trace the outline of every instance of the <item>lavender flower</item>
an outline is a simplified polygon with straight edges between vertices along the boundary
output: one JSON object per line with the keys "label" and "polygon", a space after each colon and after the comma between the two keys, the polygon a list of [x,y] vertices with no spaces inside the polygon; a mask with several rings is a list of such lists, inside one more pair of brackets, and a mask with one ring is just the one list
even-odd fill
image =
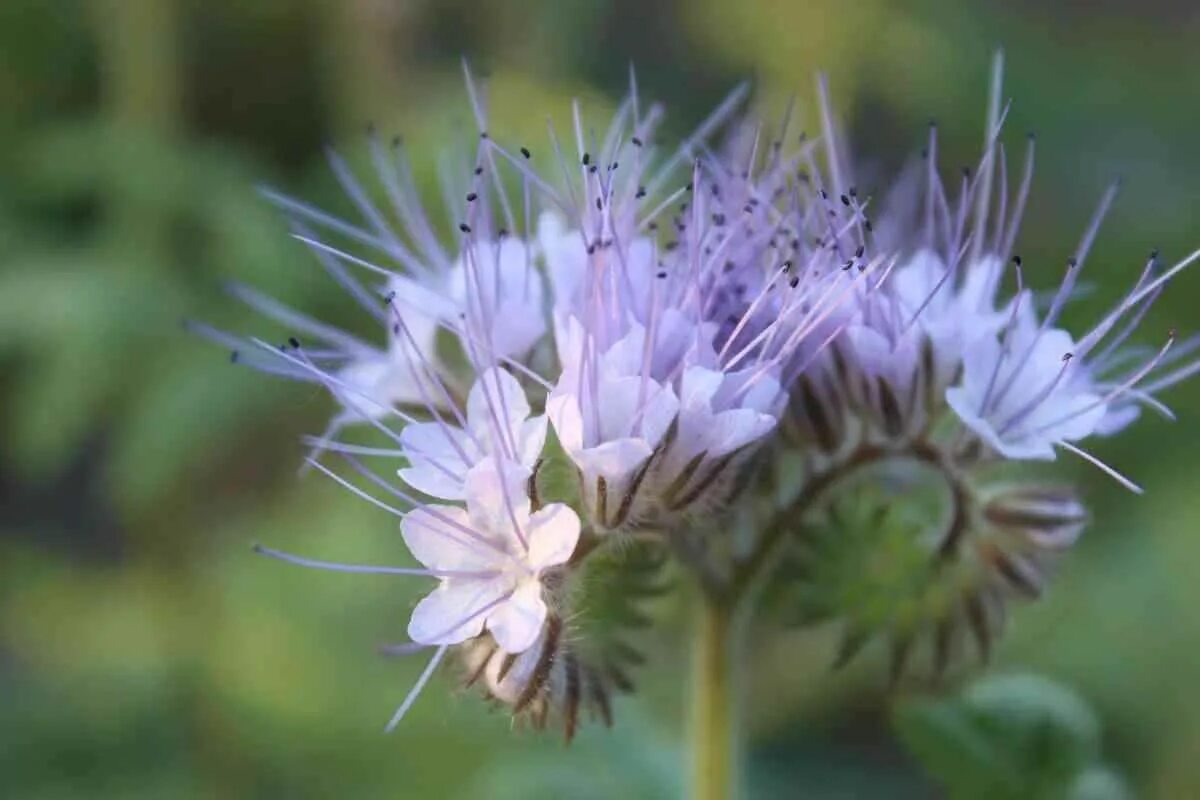
{"label": "lavender flower", "polygon": [[[610,694],[633,687],[627,671],[640,657],[622,636],[587,628],[578,609],[617,601],[621,621],[650,621],[637,607],[658,591],[659,566],[668,552],[680,561],[714,603],[734,605],[800,548],[807,586],[822,588],[828,575],[858,574],[907,488],[924,479],[938,484],[943,511],[904,539],[921,571],[884,590],[900,600],[889,627],[897,677],[919,632],[930,630],[938,673],[964,626],[986,653],[1003,620],[1009,595],[1038,595],[1053,562],[1081,532],[1087,512],[1072,491],[997,480],[994,467],[1009,461],[1052,461],[1060,449],[1080,455],[1133,489],[1135,485],[1078,444],[1123,429],[1146,407],[1170,415],[1155,395],[1200,370],[1195,337],[1147,354],[1124,345],[1167,282],[1200,256],[1200,250],[1163,271],[1154,255],[1125,297],[1080,338],[1057,326],[1113,194],[1106,194],[1047,307],[1025,286],[1021,259],[1012,254],[1032,179],[1032,141],[1018,189],[1009,193],[997,61],[982,156],[954,193],[939,179],[934,130],[924,158],[879,202],[859,191],[822,82],[822,136],[795,140],[786,117],[775,131],[735,115],[743,93],[738,90],[669,156],[650,147],[662,111],[642,108],[634,83],[598,144],[576,106],[573,156],[551,135],[558,170],[539,174],[527,149],[506,149],[489,133],[479,91],[467,80],[480,135],[473,159],[444,180],[458,235],[450,247],[435,236],[403,160],[372,140],[372,157],[389,208],[380,210],[337,156],[332,167],[364,221],[355,224],[270,192],[329,274],[386,328],[387,345],[375,347],[245,289],[238,296],[319,345],[312,350],[294,338],[283,348],[201,327],[262,371],[325,385],[339,406],[308,463],[398,518],[406,545],[423,568],[341,565],[262,551],[305,566],[432,577],[440,582],[414,609],[400,653],[433,646],[435,656],[390,724],[400,720],[451,646],[460,653],[469,684],[540,726],[556,715],[570,738],[582,706],[611,721]],[[860,619],[840,588],[818,597],[824,613],[844,619],[847,632],[838,660],[850,657],[881,622]],[[883,511],[862,535],[838,530],[839,508]],[[334,455],[402,507],[387,503],[324,465]],[[342,438],[350,423],[384,441],[377,447]],[[849,559],[857,568],[820,574],[822,559]],[[360,459],[389,460],[381,475]],[[359,271],[380,283],[372,291],[358,281]]]}
{"label": "lavender flower", "polygon": [[409,634],[415,642],[428,645],[454,645],[481,634],[485,627],[503,651],[517,655],[534,645],[548,613],[542,583],[544,571],[562,565],[571,557],[579,537],[579,517],[566,505],[557,502],[533,511],[525,489],[529,471],[508,462],[487,460],[471,469],[466,479],[466,510],[454,506],[422,505],[406,514],[400,528],[410,552],[442,581],[436,590],[417,604],[409,624]]}
{"label": "lavender flower", "polygon": [[530,471],[541,456],[546,436],[546,420],[544,416],[530,417],[530,406],[519,383],[505,369],[493,368],[482,374],[469,394],[462,427],[452,424],[435,412],[433,422],[414,422],[404,426],[399,438],[401,453],[410,465],[399,470],[399,476],[412,488],[430,496],[453,500],[464,499],[466,495],[466,477],[469,471],[491,457],[505,458]]}

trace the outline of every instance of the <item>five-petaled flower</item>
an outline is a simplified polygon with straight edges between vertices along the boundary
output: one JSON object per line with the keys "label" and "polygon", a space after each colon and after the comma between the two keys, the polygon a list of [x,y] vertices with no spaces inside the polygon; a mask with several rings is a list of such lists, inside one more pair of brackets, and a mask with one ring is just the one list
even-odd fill
{"label": "five-petaled flower", "polygon": [[465,484],[465,508],[447,505],[424,505],[406,514],[401,524],[402,535],[411,552],[425,566],[441,576],[439,586],[416,605],[408,628],[413,641],[430,645],[458,644],[487,630],[505,652],[521,653],[535,642],[548,613],[545,580],[548,571],[568,563],[580,536],[580,522],[572,508],[555,502],[533,511],[527,489],[530,472],[517,464],[489,458],[467,472]]}

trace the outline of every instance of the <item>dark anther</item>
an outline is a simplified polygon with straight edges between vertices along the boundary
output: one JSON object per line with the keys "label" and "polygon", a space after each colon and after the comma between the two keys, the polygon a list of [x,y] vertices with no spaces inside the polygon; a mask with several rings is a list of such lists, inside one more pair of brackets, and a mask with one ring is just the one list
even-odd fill
{"label": "dark anther", "polygon": [[666,243],[664,249],[669,252],[675,250],[678,246],[680,242],[673,240]]}
{"label": "dark anther", "polygon": [[294,336],[288,338],[288,344],[294,349],[300,349],[300,343],[298,339]]}
{"label": "dark anther", "polygon": [[1020,255],[1014,255],[1011,260],[1014,264],[1018,267],[1022,266],[1022,259]]}
{"label": "dark anther", "polygon": [[633,145],[637,147],[643,147],[643,142],[639,137],[635,136],[631,140]]}
{"label": "dark anther", "polygon": [[1073,353],[1069,352],[1064,354],[1062,358],[1062,362],[1065,363],[1069,362],[1073,357]]}
{"label": "dark anther", "polygon": [[384,297],[384,301],[385,305],[390,305],[395,299],[396,295],[396,291],[389,291]]}
{"label": "dark anther", "polygon": [[474,170],[474,174],[477,176],[481,175],[483,172],[483,167],[481,166],[477,166]]}
{"label": "dark anther", "polygon": [[477,195],[475,192],[471,192],[466,195],[467,202],[472,202],[477,199]]}
{"label": "dark anther", "polygon": [[461,232],[465,234],[471,233],[471,227],[465,223],[460,223],[458,227]]}
{"label": "dark anther", "polygon": [[1159,250],[1157,247],[1151,250],[1149,258],[1152,260],[1157,260],[1159,256]]}
{"label": "dark anther", "polygon": [[665,271],[661,271],[657,273],[657,278],[662,279],[666,278],[667,276],[667,272]]}
{"label": "dark anther", "polygon": [[600,197],[597,197],[595,201],[595,206],[597,210],[601,210],[602,208],[602,201]]}
{"label": "dark anther", "polygon": [[236,363],[239,361],[240,355],[239,351],[235,350],[230,352],[229,360],[230,358],[230,363]]}
{"label": "dark anther", "polygon": [[520,147],[520,152],[524,158],[529,159],[531,158],[531,154],[530,150],[526,147]]}
{"label": "dark anther", "polygon": [[647,224],[647,229],[651,231],[655,231],[659,228],[657,222],[652,221]]}
{"label": "dark anther", "polygon": [[857,198],[857,188],[853,186],[848,189],[848,193],[851,198]]}
{"label": "dark anther", "polygon": [[799,276],[793,276],[789,282],[789,287],[793,288],[797,287],[800,279]]}
{"label": "dark anther", "polygon": [[590,153],[585,152],[582,157],[582,165],[587,167],[590,163]]}
{"label": "dark anther", "polygon": [[843,205],[848,207],[850,204],[850,199],[847,195],[843,194],[839,197]]}
{"label": "dark anther", "polygon": [[481,131],[479,135],[481,140],[482,139],[488,139],[489,136],[487,131]]}
{"label": "dark anther", "polygon": [[499,239],[503,239],[508,236],[508,232],[506,228],[501,227],[498,231],[497,235]]}
{"label": "dark anther", "polygon": [[634,197],[639,199],[645,197],[647,193],[644,186],[639,186]]}
{"label": "dark anther", "polygon": [[785,260],[782,265],[782,271],[785,272],[791,271],[790,270],[793,265],[793,262],[790,260]]}
{"label": "dark anther", "polygon": [[855,252],[855,257],[860,259],[863,255],[865,250],[864,246],[860,245]]}
{"label": "dark anther", "polygon": [[1073,269],[1078,266],[1078,260],[1073,256],[1067,259],[1067,263],[1068,267]]}
{"label": "dark anther", "polygon": [[962,173],[963,177],[969,179],[971,175],[971,170],[969,166],[964,166],[962,169]]}
{"label": "dark anther", "polygon": [[594,254],[596,250],[596,243],[589,243],[586,250],[589,255]]}
{"label": "dark anther", "polygon": [[854,261],[852,260],[848,260],[843,264],[842,268],[845,272],[852,268]]}
{"label": "dark anther", "polygon": [[400,335],[401,327],[399,323],[394,323],[392,327],[392,331],[394,335]]}
{"label": "dark anther", "polygon": [[864,225],[866,232],[873,232],[873,225],[870,219],[864,219]]}
{"label": "dark anther", "polygon": [[689,182],[686,186],[686,190],[690,192],[694,190],[694,186],[693,182]]}
{"label": "dark anther", "polygon": [[608,171],[615,171],[619,166],[619,162],[615,161],[608,166]]}
{"label": "dark anther", "polygon": [[594,174],[596,173],[598,169],[597,165],[592,164],[588,169],[589,174]]}
{"label": "dark anther", "polygon": [[819,192],[820,197],[824,200],[828,200],[828,194],[824,189],[820,189]]}
{"label": "dark anther", "polygon": [[715,225],[720,226],[725,224],[726,218],[723,213],[714,213],[712,216],[712,220]]}

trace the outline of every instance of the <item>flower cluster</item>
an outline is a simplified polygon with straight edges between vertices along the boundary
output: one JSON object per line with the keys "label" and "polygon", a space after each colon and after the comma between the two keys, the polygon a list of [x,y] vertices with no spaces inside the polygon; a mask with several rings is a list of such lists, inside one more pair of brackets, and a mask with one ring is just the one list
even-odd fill
{"label": "flower cluster", "polygon": [[[1031,182],[1034,143],[1030,139],[1021,181],[1009,191],[997,68],[980,160],[954,188],[939,178],[935,128],[923,156],[879,202],[857,187],[822,84],[820,136],[795,135],[786,118],[773,128],[741,116],[739,90],[673,151],[656,147],[660,108],[643,108],[634,85],[599,141],[576,114],[573,155],[552,135],[553,169],[539,173],[530,149],[507,149],[492,136],[475,86],[467,80],[480,135],[474,157],[443,179],[454,237],[440,237],[420,198],[402,148],[369,141],[376,181],[365,186],[336,154],[331,166],[360,217],[352,222],[268,191],[327,272],[378,322],[387,344],[378,347],[242,287],[234,293],[294,334],[283,347],[198,326],[254,368],[325,386],[339,406],[324,434],[311,438],[310,465],[398,517],[404,541],[421,568],[333,565],[259,547],[266,554],[308,566],[426,576],[438,584],[413,610],[402,652],[431,648],[434,657],[391,723],[396,725],[449,649],[459,648],[469,684],[538,724],[560,714],[570,737],[582,706],[610,720],[610,693],[628,689],[636,653],[621,636],[572,634],[585,593],[608,593],[630,607],[657,590],[658,553],[673,554],[709,592],[735,601],[791,552],[827,552],[817,533],[865,480],[892,486],[921,471],[939,485],[940,512],[910,538],[927,570],[912,598],[917,624],[889,626],[898,673],[919,630],[930,629],[940,670],[963,623],[986,652],[1009,595],[1038,593],[1054,555],[1073,543],[1087,514],[1072,492],[1010,476],[1003,465],[1078,454],[1133,490],[1137,485],[1084,449],[1084,442],[1121,431],[1146,408],[1170,416],[1156,394],[1197,371],[1196,338],[1148,351],[1125,344],[1167,282],[1200,256],[1200,250],[1165,270],[1154,253],[1121,299],[1090,330],[1075,336],[1060,325],[1113,194],[1110,190],[1067,263],[1059,288],[1046,298],[1025,286],[1026,265],[1014,250]],[[872,632],[836,607],[855,646]],[[336,456],[369,484],[371,491],[326,466]],[[836,535],[841,558],[860,538]]]}

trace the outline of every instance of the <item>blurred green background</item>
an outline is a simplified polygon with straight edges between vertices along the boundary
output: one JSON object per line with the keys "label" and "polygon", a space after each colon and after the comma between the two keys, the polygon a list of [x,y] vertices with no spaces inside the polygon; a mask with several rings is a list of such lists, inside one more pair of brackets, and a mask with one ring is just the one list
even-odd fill
{"label": "blurred green background", "polygon": [[[1200,244],[1200,10],[1188,0],[963,2],[650,0],[509,3],[371,0],[4,0],[0,8],[0,797],[663,797],[681,792],[682,613],[668,606],[637,696],[617,702],[618,728],[588,727],[570,749],[555,734],[510,733],[508,718],[437,679],[393,736],[379,732],[423,664],[375,656],[375,644],[400,639],[420,582],[305,572],[253,557],[252,540],[323,557],[394,563],[404,557],[393,522],[317,476],[296,477],[300,433],[319,431],[330,408],[321,392],[231,368],[224,353],[181,332],[183,317],[279,336],[220,292],[221,281],[238,278],[330,320],[370,330],[254,190],[264,182],[335,208],[345,208],[320,152],[327,140],[354,154],[368,122],[411,143],[420,181],[435,193],[439,143],[471,127],[459,70],[462,55],[490,79],[496,136],[546,152],[545,115],[563,119],[578,95],[598,126],[626,88],[628,64],[636,65],[643,95],[666,103],[669,132],[683,133],[741,79],[753,79],[759,104],[776,109],[795,91],[810,126],[813,73],[828,70],[837,105],[869,175],[888,175],[921,145],[928,118],[941,122],[947,171],[978,157],[990,51],[1003,45],[1008,57],[1006,94],[1015,99],[1005,137],[1014,154],[1027,129],[1038,131],[1039,165],[1020,249],[1038,286],[1050,286],[1108,180],[1123,174],[1126,183],[1086,270],[1097,289],[1069,312],[1079,326],[1126,286],[1153,245],[1173,261]],[[1076,463],[1061,465],[1081,482],[1096,518],[1046,600],[1020,610],[992,671],[1034,670],[1074,688],[1102,719],[1104,758],[1140,797],[1200,797],[1200,487],[1193,461],[1200,438],[1200,385],[1170,394],[1179,423],[1150,418],[1098,452],[1150,488],[1138,499]],[[751,797],[941,797],[937,783],[897,744],[879,659],[831,676],[832,630],[753,632],[754,668],[746,672]],[[1168,327],[1197,332],[1200,276],[1184,275],[1147,320],[1144,341],[1160,342]]]}

